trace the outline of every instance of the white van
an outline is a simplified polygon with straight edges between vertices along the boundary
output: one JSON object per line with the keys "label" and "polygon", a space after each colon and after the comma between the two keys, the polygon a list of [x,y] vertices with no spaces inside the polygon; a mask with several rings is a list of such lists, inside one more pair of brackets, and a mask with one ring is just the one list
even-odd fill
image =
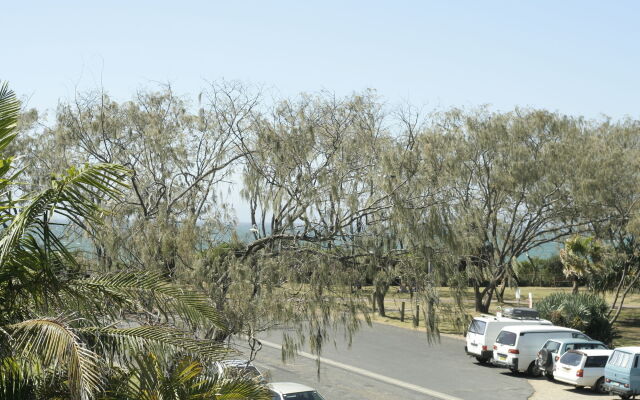
{"label": "white van", "polygon": [[492,347],[499,333],[504,326],[527,325],[552,325],[551,321],[537,318],[537,312],[520,317],[507,309],[505,313],[500,313],[496,316],[488,315],[473,318],[466,334],[466,342],[465,351],[468,355],[476,358],[481,364],[491,360],[493,356],[493,351]]}
{"label": "white van", "polygon": [[516,326],[506,326],[499,333],[493,346],[493,364],[502,367],[508,368],[514,372],[526,372],[531,375],[538,376],[540,372],[535,363],[536,356],[538,351],[545,342],[549,339],[573,338],[590,339],[587,335],[577,330],[569,328],[556,326],[532,325],[520,325]]}

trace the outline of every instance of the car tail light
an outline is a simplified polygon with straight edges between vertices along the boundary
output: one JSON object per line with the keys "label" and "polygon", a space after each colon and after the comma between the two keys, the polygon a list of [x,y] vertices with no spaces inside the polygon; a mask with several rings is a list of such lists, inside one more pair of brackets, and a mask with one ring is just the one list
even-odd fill
{"label": "car tail light", "polygon": [[577,369],[576,376],[579,377],[583,377],[583,373],[584,373],[583,369],[579,369],[578,371]]}
{"label": "car tail light", "polygon": [[607,378],[605,380],[606,383],[610,383],[611,381],[611,379]]}
{"label": "car tail light", "polygon": [[629,388],[629,384],[627,383],[625,383],[624,386],[625,388]]}
{"label": "car tail light", "polygon": [[517,349],[510,349],[509,348],[508,353],[513,354],[519,354],[519,350]]}
{"label": "car tail light", "polygon": [[498,349],[497,345],[493,345],[493,349],[496,350]]}
{"label": "car tail light", "polygon": [[487,348],[489,348],[485,345],[482,346],[482,351],[487,351]]}

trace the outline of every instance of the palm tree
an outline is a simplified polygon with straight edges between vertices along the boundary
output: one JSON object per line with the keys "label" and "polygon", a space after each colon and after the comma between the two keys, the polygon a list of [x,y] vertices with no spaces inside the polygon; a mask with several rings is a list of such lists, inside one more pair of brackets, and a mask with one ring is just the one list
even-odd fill
{"label": "palm tree", "polygon": [[560,258],[564,268],[563,271],[566,277],[571,278],[573,283],[572,291],[573,295],[578,293],[580,279],[589,274],[602,269],[602,263],[605,251],[604,247],[599,241],[592,237],[584,237],[576,235],[566,239],[564,249],[560,249]]}
{"label": "palm tree", "polygon": [[[191,333],[201,328],[225,329],[217,312],[203,295],[171,284],[157,274],[124,270],[104,275],[92,275],[55,233],[54,226],[62,222],[92,228],[99,227],[104,210],[99,207],[99,198],[119,198],[128,172],[124,167],[110,164],[98,164],[72,168],[64,175],[52,177],[50,186],[37,194],[21,193],[14,188],[20,173],[13,168],[14,157],[4,154],[15,136],[20,104],[5,82],[0,87],[0,230],[0,399],[94,399],[110,392],[110,386],[121,384],[112,376],[128,377],[145,374],[150,387],[154,376],[162,383],[164,374],[156,372],[160,366],[168,367],[177,354],[201,360],[216,360],[227,356],[230,350],[221,343],[197,338]],[[223,398],[230,393],[237,398],[269,399],[268,391],[254,383],[217,380],[203,368],[190,378],[197,378],[199,387],[208,387],[208,391],[200,390],[201,398]],[[139,362],[141,354],[164,362],[155,364]],[[153,326],[145,322],[141,316],[156,315]]]}

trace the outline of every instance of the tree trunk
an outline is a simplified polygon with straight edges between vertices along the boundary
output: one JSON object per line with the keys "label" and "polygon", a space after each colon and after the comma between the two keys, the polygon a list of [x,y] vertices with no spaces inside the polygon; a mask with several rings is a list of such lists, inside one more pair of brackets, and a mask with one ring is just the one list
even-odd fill
{"label": "tree trunk", "polygon": [[574,275],[573,274],[572,281],[573,279],[572,286],[572,294],[576,295],[577,293],[578,295],[579,287],[579,280],[578,276]]}
{"label": "tree trunk", "polygon": [[619,316],[623,306],[623,304],[627,295],[631,290],[633,288],[634,288],[640,276],[640,274],[636,274],[632,281],[625,290],[622,295],[620,299],[618,304],[617,309],[613,317],[609,320],[610,324],[614,324],[617,320]]}
{"label": "tree trunk", "polygon": [[479,285],[475,281],[473,285],[474,291],[475,307],[475,311],[478,312],[483,312],[482,309],[482,294],[480,291]]}
{"label": "tree trunk", "polygon": [[493,295],[495,288],[495,282],[492,282],[488,288],[487,289],[482,299],[482,307],[481,312],[486,313],[490,312],[489,311],[493,296]]}
{"label": "tree trunk", "polygon": [[622,288],[623,288],[624,284],[629,268],[629,266],[627,262],[623,270],[622,276],[616,288],[615,295],[609,311],[606,317],[610,317],[613,312],[613,311],[618,308],[616,307],[619,297]]}
{"label": "tree trunk", "polygon": [[496,292],[496,298],[498,302],[503,303],[504,303],[504,294],[506,287],[506,281],[505,284],[498,288],[498,289]]}
{"label": "tree trunk", "polygon": [[374,298],[379,316],[386,317],[384,301],[385,297],[385,293],[381,290],[376,288],[375,292],[374,293]]}

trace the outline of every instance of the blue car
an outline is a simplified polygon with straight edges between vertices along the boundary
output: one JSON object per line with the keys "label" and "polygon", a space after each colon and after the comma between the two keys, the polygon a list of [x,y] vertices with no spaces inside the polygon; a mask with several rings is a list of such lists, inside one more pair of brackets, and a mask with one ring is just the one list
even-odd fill
{"label": "blue car", "polygon": [[616,349],[609,358],[605,368],[605,384],[607,389],[613,394],[617,394],[623,399],[628,399],[640,393],[640,347],[621,347]]}

